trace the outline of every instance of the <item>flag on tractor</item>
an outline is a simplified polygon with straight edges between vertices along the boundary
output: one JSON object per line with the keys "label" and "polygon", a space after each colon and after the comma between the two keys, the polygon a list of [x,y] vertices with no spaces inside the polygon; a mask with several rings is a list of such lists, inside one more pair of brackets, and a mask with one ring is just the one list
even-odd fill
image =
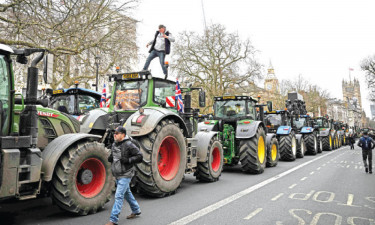
{"label": "flag on tractor", "polygon": [[106,85],[105,83],[103,87],[102,94],[100,103],[100,107],[103,108],[105,108],[107,104],[106,103],[107,99],[106,98]]}
{"label": "flag on tractor", "polygon": [[184,105],[182,100],[182,96],[179,82],[178,81],[177,79],[176,82],[176,90],[175,94],[177,103],[177,110],[180,112],[184,112]]}

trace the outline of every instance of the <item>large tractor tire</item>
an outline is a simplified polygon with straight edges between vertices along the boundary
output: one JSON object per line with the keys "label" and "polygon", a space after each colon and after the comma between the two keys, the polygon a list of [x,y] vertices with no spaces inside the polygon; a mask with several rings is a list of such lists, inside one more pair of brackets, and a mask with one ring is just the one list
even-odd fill
{"label": "large tractor tire", "polygon": [[318,147],[318,153],[322,153],[323,149],[323,144],[322,137],[318,137],[318,144],[319,142]]}
{"label": "large tractor tire", "polygon": [[306,145],[305,141],[303,137],[300,138],[300,143],[298,144],[297,149],[296,157],[299,158],[303,158],[307,150],[306,149]]}
{"label": "large tractor tire", "polygon": [[333,150],[333,141],[331,135],[327,135],[329,136],[321,137],[322,141],[322,146],[324,151],[329,151]]}
{"label": "large tractor tire", "polygon": [[267,149],[267,156],[266,167],[275,167],[278,163],[280,155],[279,152],[279,146],[278,141],[276,137],[273,137],[271,140]]}
{"label": "large tractor tire", "polygon": [[136,176],[137,178],[137,187],[139,192],[151,196],[160,197],[164,197],[175,193],[177,189],[180,185],[184,176],[186,165],[186,147],[184,135],[178,124],[171,120],[165,119],[167,120],[162,120],[150,134],[137,138],[141,146],[141,151],[143,155],[143,161],[135,166],[137,170]]}
{"label": "large tractor tire", "polygon": [[305,141],[306,144],[307,152],[308,153],[312,155],[316,155],[318,150],[318,146],[317,137],[315,133],[310,133],[312,134],[305,134],[303,137]]}
{"label": "large tractor tire", "polygon": [[286,161],[293,161],[296,159],[297,149],[297,141],[294,132],[292,132],[288,135],[282,136],[280,138],[280,159]]}
{"label": "large tractor tire", "polygon": [[213,182],[219,180],[219,178],[223,169],[224,159],[223,153],[223,149],[221,143],[217,140],[217,136],[214,136],[210,141],[207,151],[207,160],[204,162],[198,162],[198,164],[197,169],[195,173],[196,177],[199,181],[209,182]]}
{"label": "large tractor tire", "polygon": [[60,158],[55,168],[52,184],[51,196],[53,200],[58,206],[64,210],[81,215],[86,215],[89,213],[95,213],[100,209],[104,207],[105,203],[110,200],[112,192],[114,189],[114,180],[111,171],[111,166],[108,160],[109,152],[105,149],[104,145],[97,142],[81,142],[70,147]]}
{"label": "large tractor tire", "polygon": [[257,132],[255,136],[249,139],[241,140],[239,144],[239,150],[241,166],[242,170],[247,173],[258,174],[263,173],[264,169],[266,165],[266,156],[267,152],[266,147],[266,136],[263,128],[259,126]]}

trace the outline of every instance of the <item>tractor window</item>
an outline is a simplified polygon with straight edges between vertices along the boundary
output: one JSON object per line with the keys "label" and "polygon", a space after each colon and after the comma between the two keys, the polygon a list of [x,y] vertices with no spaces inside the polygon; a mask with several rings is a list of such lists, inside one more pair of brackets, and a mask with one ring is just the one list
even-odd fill
{"label": "tractor window", "polygon": [[75,106],[75,102],[74,95],[62,95],[58,96],[55,96],[51,106],[54,109],[64,113],[70,114],[72,115],[76,113],[74,112]]}
{"label": "tractor window", "polygon": [[128,81],[121,81],[116,84],[115,97],[115,104],[114,109],[117,110],[136,110],[140,107],[146,104],[147,98],[147,94],[148,80],[131,81],[127,80]]}
{"label": "tractor window", "polygon": [[93,109],[101,107],[100,106],[100,100],[95,98],[91,96],[85,95],[79,95],[78,97],[79,113],[80,115],[84,114],[89,111]]}
{"label": "tractor window", "polygon": [[216,101],[214,105],[215,117],[222,118],[228,118],[241,117],[246,115],[246,104],[245,100],[231,100],[227,101]]}
{"label": "tractor window", "polygon": [[165,106],[166,102],[166,98],[171,96],[175,96],[176,83],[172,82],[156,80],[154,82],[154,102],[157,103],[162,104],[160,105]]}
{"label": "tractor window", "polygon": [[300,129],[305,126],[305,118],[298,118],[298,120],[294,119],[294,124],[296,125],[297,129]]}
{"label": "tractor window", "polygon": [[9,126],[8,127],[10,114],[9,110],[10,104],[9,78],[10,74],[8,72],[8,68],[4,56],[0,55],[0,106],[1,104],[0,113],[0,119],[1,133],[3,134],[7,134]]}
{"label": "tractor window", "polygon": [[250,118],[250,119],[255,120],[256,116],[255,103],[251,101],[248,101],[248,108],[249,112],[247,116],[251,117]]}
{"label": "tractor window", "polygon": [[275,128],[282,125],[282,121],[281,114],[270,114],[266,116],[266,126],[270,128]]}

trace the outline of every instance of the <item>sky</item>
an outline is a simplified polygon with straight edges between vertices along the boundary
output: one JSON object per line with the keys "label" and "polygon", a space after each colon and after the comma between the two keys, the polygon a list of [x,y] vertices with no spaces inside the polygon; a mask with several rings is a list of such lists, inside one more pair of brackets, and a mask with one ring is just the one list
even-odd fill
{"label": "sky", "polygon": [[[368,117],[370,116],[370,103],[367,99],[368,91],[365,81],[365,74],[360,68],[360,62],[365,58],[375,53],[375,1],[370,0],[250,0],[142,0],[134,13],[134,18],[139,21],[137,28],[137,40],[140,58],[139,69],[142,68],[148,53],[146,45],[152,39],[159,24],[164,24],[176,39],[182,31],[194,31],[203,33],[205,21],[207,25],[218,23],[224,25],[228,32],[235,32],[239,34],[242,40],[250,39],[253,45],[259,52],[257,56],[259,62],[265,66],[262,74],[266,75],[270,60],[275,70],[275,74],[279,80],[296,78],[300,74],[312,83],[318,85],[322,88],[328,90],[333,98],[342,99],[342,79],[349,80],[349,67],[354,69],[351,73],[351,78],[359,79],[361,85],[362,105]],[[150,69],[155,73],[162,74],[158,59],[154,59],[151,64]],[[170,61],[170,56],[167,56],[166,61]],[[203,3],[204,15],[202,8]]]}

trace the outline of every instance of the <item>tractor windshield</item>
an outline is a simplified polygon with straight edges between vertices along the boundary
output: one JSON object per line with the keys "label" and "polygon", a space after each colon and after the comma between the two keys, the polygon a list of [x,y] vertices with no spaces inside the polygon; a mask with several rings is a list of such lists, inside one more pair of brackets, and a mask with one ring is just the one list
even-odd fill
{"label": "tractor windshield", "polygon": [[305,123],[306,119],[304,118],[298,118],[298,120],[296,119],[294,119],[294,124],[296,125],[297,129],[300,129],[305,126]]}
{"label": "tractor windshield", "polygon": [[100,108],[100,101],[97,99],[91,96],[85,95],[79,95],[78,97],[78,101],[79,113],[80,115],[84,114],[89,111],[96,108]]}
{"label": "tractor windshield", "polygon": [[75,108],[75,99],[74,95],[60,95],[55,97],[54,98],[51,107],[52,108],[61,112],[69,114],[75,114],[74,110]]}
{"label": "tractor windshield", "polygon": [[324,128],[329,127],[328,123],[326,123],[328,122],[322,119],[317,119],[316,122],[319,127],[320,128]]}
{"label": "tractor windshield", "polygon": [[166,105],[166,98],[168,97],[175,96],[176,83],[174,82],[167,81],[161,80],[155,80],[154,83],[154,102],[164,106]]}
{"label": "tractor windshield", "polygon": [[228,101],[216,101],[214,105],[215,117],[222,118],[229,118],[246,116],[246,101],[244,100],[230,100]]}
{"label": "tractor windshield", "polygon": [[10,121],[9,119],[10,113],[9,111],[10,107],[10,84],[9,80],[10,74],[9,75],[8,70],[7,63],[3,55],[0,55],[0,108],[0,114],[1,112],[0,118],[1,134],[8,134],[8,130],[9,126],[8,125]]}
{"label": "tractor windshield", "polygon": [[124,81],[120,81],[116,83],[115,96],[115,102],[114,109],[117,110],[125,110],[123,111],[132,110],[136,110],[142,106],[146,104],[147,98],[147,94],[148,80],[136,80],[128,81],[130,80],[126,80]]}
{"label": "tractor windshield", "polygon": [[282,125],[282,119],[281,114],[268,114],[270,115],[266,115],[266,126],[269,128],[276,128]]}

